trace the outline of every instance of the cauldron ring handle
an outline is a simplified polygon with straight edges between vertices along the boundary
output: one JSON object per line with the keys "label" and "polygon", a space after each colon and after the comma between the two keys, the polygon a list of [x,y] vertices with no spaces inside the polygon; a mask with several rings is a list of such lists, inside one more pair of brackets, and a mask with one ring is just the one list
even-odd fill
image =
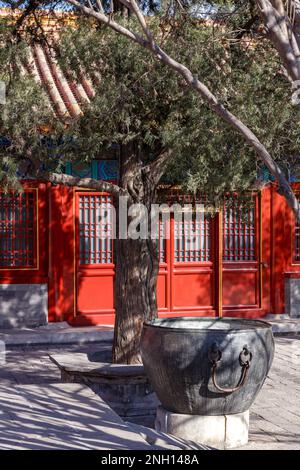
{"label": "cauldron ring handle", "polygon": [[252,354],[247,346],[248,345],[244,345],[242,350],[239,356],[239,360],[242,370],[240,378],[237,385],[232,388],[224,388],[218,385],[216,377],[216,372],[218,365],[221,361],[222,355],[221,351],[215,342],[209,350],[209,358],[212,364],[212,380],[213,384],[218,391],[225,393],[231,393],[239,390],[242,388],[246,381],[252,358]]}

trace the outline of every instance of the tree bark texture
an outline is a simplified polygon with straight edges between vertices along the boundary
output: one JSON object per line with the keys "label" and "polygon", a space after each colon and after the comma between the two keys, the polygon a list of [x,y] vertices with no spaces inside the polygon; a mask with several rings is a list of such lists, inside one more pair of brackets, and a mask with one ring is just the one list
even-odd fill
{"label": "tree bark texture", "polygon": [[[151,226],[150,222],[151,204],[156,200],[156,184],[147,171],[143,168],[138,149],[135,149],[133,144],[122,148],[120,158],[120,187],[129,194],[128,201],[128,211],[132,204],[143,204],[147,209],[148,231],[146,239],[133,239],[129,238],[121,239],[116,239],[115,248],[116,271],[115,288],[115,300],[116,316],[114,333],[113,356],[113,362],[132,364],[141,362],[140,353],[140,339],[144,321],[153,320],[157,315],[157,305],[156,288],[159,265],[158,242],[151,239],[150,232]],[[126,222],[131,223],[132,218],[128,216]]]}

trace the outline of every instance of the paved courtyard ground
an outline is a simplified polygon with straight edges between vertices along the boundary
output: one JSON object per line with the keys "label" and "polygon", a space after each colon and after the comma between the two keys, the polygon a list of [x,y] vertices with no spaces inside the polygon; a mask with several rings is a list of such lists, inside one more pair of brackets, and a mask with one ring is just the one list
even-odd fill
{"label": "paved courtyard ground", "polygon": [[[276,336],[276,353],[270,375],[251,410],[250,423],[250,440],[245,449],[300,449],[300,335]],[[93,344],[80,346],[70,345],[48,347],[44,346],[26,347],[20,347],[6,352],[6,361],[0,365],[0,387],[7,387],[8,392],[17,384],[43,384],[60,382],[60,374],[57,368],[48,358],[48,353],[68,352],[91,352],[99,350],[99,345]]]}

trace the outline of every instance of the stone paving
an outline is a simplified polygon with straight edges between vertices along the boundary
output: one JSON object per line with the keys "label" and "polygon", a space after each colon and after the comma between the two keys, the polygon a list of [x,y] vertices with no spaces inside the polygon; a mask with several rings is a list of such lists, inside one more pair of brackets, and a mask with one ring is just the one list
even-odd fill
{"label": "stone paving", "polygon": [[[243,449],[300,449],[300,335],[288,335],[276,337],[276,352],[273,366],[264,386],[251,410],[249,443]],[[6,352],[6,361],[0,353],[0,385],[9,389],[18,384],[47,384],[60,382],[60,373],[58,369],[49,359],[48,354],[52,354],[64,352],[93,352],[99,350],[99,344],[82,345],[44,346],[19,347]]]}
{"label": "stone paving", "polygon": [[276,346],[274,361],[269,375],[260,393],[251,409],[250,420],[250,425],[249,442],[245,449],[258,449],[265,450],[280,449],[285,450],[300,449],[300,335],[288,335],[275,338]]}
{"label": "stone paving", "polygon": [[0,450],[112,450],[151,450],[152,448],[142,437],[142,436],[129,426],[99,397],[95,395],[91,389],[81,384],[72,383],[68,384],[60,383],[59,384],[17,385],[13,387],[0,387],[0,406],[1,410],[0,431]]}

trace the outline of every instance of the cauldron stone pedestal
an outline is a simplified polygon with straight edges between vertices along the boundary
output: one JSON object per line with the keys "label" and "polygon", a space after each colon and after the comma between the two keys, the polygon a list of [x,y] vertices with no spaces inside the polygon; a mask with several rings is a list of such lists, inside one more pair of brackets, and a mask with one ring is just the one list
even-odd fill
{"label": "cauldron stone pedestal", "polygon": [[158,406],[155,424],[155,429],[160,432],[170,434],[179,438],[207,445],[213,448],[222,450],[236,448],[244,445],[248,443],[249,420],[249,410],[242,413],[227,415],[206,416],[174,413],[165,410],[162,406]]}
{"label": "cauldron stone pedestal", "polygon": [[157,409],[156,428],[179,437],[224,449],[244,445],[248,441],[249,409],[261,388],[270,369],[274,353],[274,342],[271,325],[263,321],[248,319],[196,317],[169,317],[144,324],[141,345],[141,354],[145,370],[162,406]]}

